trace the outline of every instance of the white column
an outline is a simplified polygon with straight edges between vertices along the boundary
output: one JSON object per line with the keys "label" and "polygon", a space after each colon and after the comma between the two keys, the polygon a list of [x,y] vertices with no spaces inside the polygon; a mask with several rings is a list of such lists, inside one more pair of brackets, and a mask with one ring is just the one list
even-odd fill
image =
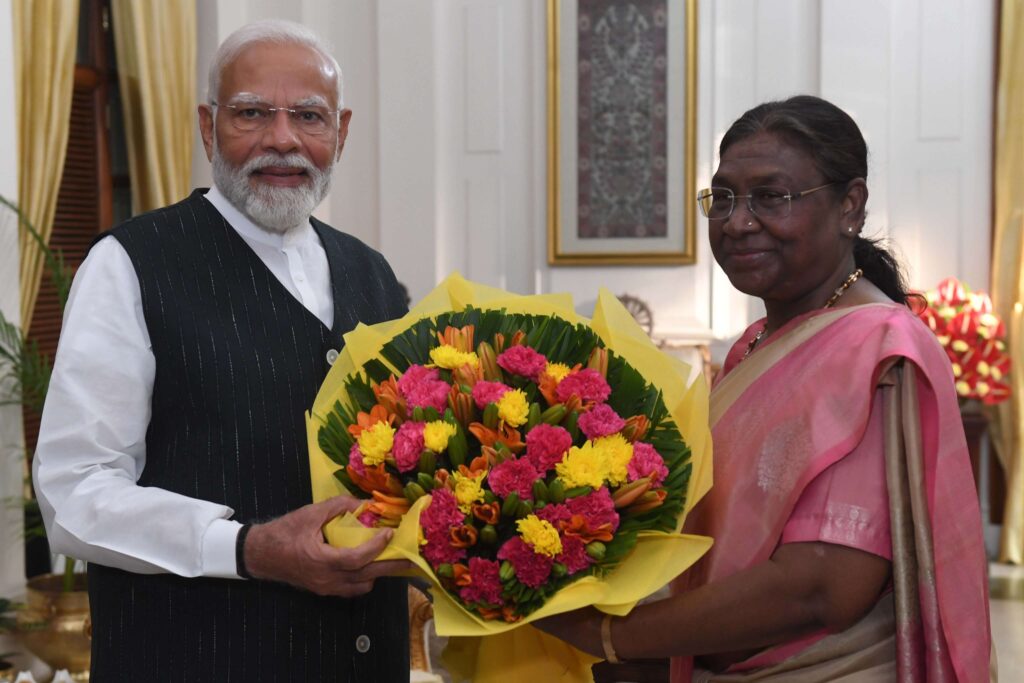
{"label": "white column", "polygon": [[[24,575],[22,484],[24,442],[20,406],[0,406],[0,596],[14,597],[24,593]],[[11,0],[0,0],[0,147],[13,152],[0,156],[0,195],[16,203],[18,194],[17,171],[17,138],[12,7]],[[17,219],[6,209],[0,209],[0,308],[7,319],[15,324],[20,324],[20,299]]]}
{"label": "white column", "polygon": [[437,99],[435,21],[436,5],[435,0],[394,0],[378,4],[378,54],[379,131],[380,248],[415,301],[434,288],[442,265],[438,263],[439,252],[449,246],[438,242],[438,204],[437,119],[440,109]]}

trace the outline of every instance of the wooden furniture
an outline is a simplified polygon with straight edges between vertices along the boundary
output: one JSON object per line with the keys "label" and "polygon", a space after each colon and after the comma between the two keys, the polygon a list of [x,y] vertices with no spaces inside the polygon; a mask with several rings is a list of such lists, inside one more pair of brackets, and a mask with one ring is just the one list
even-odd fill
{"label": "wooden furniture", "polygon": [[989,417],[979,410],[972,410],[968,408],[961,413],[974,479],[979,493],[984,525],[1002,525],[1006,498],[1006,489],[1005,474],[999,460],[992,451],[989,439]]}

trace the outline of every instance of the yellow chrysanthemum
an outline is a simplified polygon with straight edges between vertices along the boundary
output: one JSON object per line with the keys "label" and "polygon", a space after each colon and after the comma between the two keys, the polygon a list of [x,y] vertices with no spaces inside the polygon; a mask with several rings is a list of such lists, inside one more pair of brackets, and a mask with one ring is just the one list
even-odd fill
{"label": "yellow chrysanthemum", "polygon": [[479,364],[479,360],[475,352],[463,352],[450,345],[441,345],[430,350],[430,357],[434,365],[441,368],[450,369],[456,369],[466,365],[476,368]]}
{"label": "yellow chrysanthemum", "polygon": [[388,422],[377,422],[369,428],[363,430],[357,440],[364,464],[374,466],[383,462],[386,455],[392,450],[395,431]]}
{"label": "yellow chrysanthemum", "polygon": [[595,439],[592,445],[604,460],[606,471],[606,478],[610,485],[617,486],[626,483],[628,476],[628,465],[633,455],[633,446],[619,433]]}
{"label": "yellow chrysanthemum", "polygon": [[968,344],[964,341],[960,339],[955,339],[957,340],[952,341],[951,348],[956,352],[961,353],[965,352],[970,348]]}
{"label": "yellow chrysanthemum", "polygon": [[539,518],[532,514],[517,521],[516,526],[525,543],[531,546],[535,553],[551,557],[555,557],[563,551],[562,544],[557,530],[548,522]]}
{"label": "yellow chrysanthemum", "polygon": [[968,396],[971,392],[971,388],[969,384],[965,381],[962,380],[955,383],[955,387],[958,395],[963,396]]}
{"label": "yellow chrysanthemum", "polygon": [[552,377],[557,382],[559,382],[567,376],[571,371],[570,367],[561,363],[548,363],[543,373]]}
{"label": "yellow chrysanthemum", "polygon": [[991,366],[987,362],[983,361],[979,361],[977,365],[977,371],[981,376],[986,377],[990,375],[991,371]]}
{"label": "yellow chrysanthemum", "polygon": [[499,418],[508,424],[516,428],[527,422],[529,411],[529,404],[524,391],[518,389],[514,389],[506,392],[497,403]]}
{"label": "yellow chrysanthemum", "polygon": [[602,454],[594,448],[593,443],[588,441],[582,447],[572,447],[569,452],[556,467],[556,471],[567,487],[591,486],[596,489],[603,485],[608,473],[606,461]]}
{"label": "yellow chrysanthemum", "polygon": [[449,440],[456,432],[456,427],[448,422],[439,420],[426,423],[423,432],[423,437],[426,448],[436,452],[440,452],[446,449]]}
{"label": "yellow chrysanthemum", "polygon": [[471,513],[471,504],[484,501],[484,492],[482,487],[487,470],[482,470],[468,475],[457,472],[452,474],[455,484],[455,496],[460,510],[465,514]]}

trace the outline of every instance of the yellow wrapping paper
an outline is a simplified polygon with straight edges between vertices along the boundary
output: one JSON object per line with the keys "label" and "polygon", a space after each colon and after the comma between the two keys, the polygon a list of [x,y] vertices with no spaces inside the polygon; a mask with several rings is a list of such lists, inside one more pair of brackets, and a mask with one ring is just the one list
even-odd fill
{"label": "yellow wrapping paper", "polygon": [[[454,680],[489,681],[529,680],[593,681],[589,667],[598,660],[527,625],[534,620],[591,605],[611,614],[624,615],[641,599],[658,590],[700,558],[711,545],[711,538],[680,534],[684,519],[681,515],[675,533],[640,532],[634,551],[613,571],[600,578],[589,576],[570,584],[551,597],[544,606],[519,622],[485,621],[465,609],[443,589],[418,548],[420,512],[429,501],[429,495],[417,501],[403,519],[392,540],[379,559],[406,559],[433,584],[435,627],[439,635],[450,637],[445,659]],[[471,305],[484,310],[504,309],[509,313],[557,316],[569,322],[588,324],[610,349],[627,361],[660,390],[685,442],[690,446],[692,469],[685,508],[688,512],[711,486],[711,439],[708,424],[708,389],[701,376],[687,388],[688,365],[659,351],[611,292],[601,289],[591,322],[576,314],[569,295],[522,296],[467,281],[453,273],[401,319],[369,326],[361,325],[345,336],[345,347],[326,378],[307,418],[313,498],[319,501],[348,492],[332,474],[339,468],[318,446],[318,433],[334,403],[344,396],[344,380],[366,362],[379,356],[383,345],[417,321]],[[328,524],[324,531],[329,542],[337,547],[353,547],[366,541],[377,531],[363,527],[351,513]]]}

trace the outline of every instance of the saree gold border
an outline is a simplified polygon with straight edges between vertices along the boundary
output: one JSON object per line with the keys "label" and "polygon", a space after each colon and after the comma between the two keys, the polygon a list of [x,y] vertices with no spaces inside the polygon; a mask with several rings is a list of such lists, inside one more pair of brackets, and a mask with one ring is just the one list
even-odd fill
{"label": "saree gold border", "polygon": [[548,144],[547,169],[548,265],[689,265],[696,262],[696,202],[692,200],[696,179],[696,112],[697,68],[697,0],[686,0],[685,45],[684,166],[684,242],[682,252],[590,253],[567,253],[562,250],[559,169],[560,158],[559,149],[560,80],[559,59],[559,36],[560,26],[558,6],[561,0],[547,0],[547,138]]}
{"label": "saree gold border", "polygon": [[[733,404],[754,382],[800,345],[840,318],[862,307],[862,305],[834,310],[811,318],[783,336],[743,361],[714,388],[711,393],[709,420],[712,429]],[[870,307],[881,304],[864,304]]]}

